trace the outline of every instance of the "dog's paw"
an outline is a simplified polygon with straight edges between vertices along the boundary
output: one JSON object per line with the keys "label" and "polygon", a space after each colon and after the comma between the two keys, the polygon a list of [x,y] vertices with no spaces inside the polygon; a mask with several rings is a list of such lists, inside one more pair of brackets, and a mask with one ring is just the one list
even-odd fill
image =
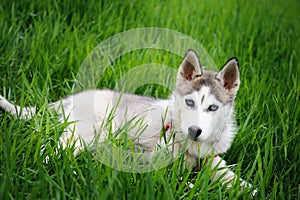
{"label": "dog's paw", "polygon": [[257,188],[253,188],[255,187],[251,184],[241,179],[240,181],[240,185],[242,189],[243,191],[243,189],[247,189],[251,191],[251,194],[253,198],[256,194],[257,194],[258,190]]}
{"label": "dog's paw", "polygon": [[258,189],[253,189],[251,193],[252,197],[255,197],[258,191]]}

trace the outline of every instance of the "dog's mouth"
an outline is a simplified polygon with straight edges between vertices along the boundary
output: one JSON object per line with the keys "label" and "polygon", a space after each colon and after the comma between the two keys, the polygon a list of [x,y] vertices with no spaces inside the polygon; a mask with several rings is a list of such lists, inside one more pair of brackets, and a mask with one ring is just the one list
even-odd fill
{"label": "dog's mouth", "polygon": [[189,136],[189,140],[193,141],[194,142],[201,142],[205,141],[205,139],[201,137],[194,138]]}
{"label": "dog's mouth", "polygon": [[200,139],[196,138],[189,136],[189,139],[195,142],[198,142],[199,140]]}
{"label": "dog's mouth", "polygon": [[194,141],[198,141],[197,137],[195,137],[189,134],[190,135],[188,135],[190,140]]}

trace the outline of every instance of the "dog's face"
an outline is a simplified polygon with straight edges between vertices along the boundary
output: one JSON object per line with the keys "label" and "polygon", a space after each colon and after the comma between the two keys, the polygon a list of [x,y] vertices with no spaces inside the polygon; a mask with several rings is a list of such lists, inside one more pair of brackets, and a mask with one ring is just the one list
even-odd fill
{"label": "dog's face", "polygon": [[231,109],[231,105],[224,104],[218,100],[216,98],[209,87],[203,86],[199,91],[195,91],[190,94],[184,95],[183,98],[178,99],[180,102],[181,114],[180,112],[181,124],[181,130],[184,135],[188,135],[189,139],[196,141],[204,141],[209,138],[213,139],[212,136],[217,136],[221,133],[225,123],[227,119],[226,118],[230,116]]}
{"label": "dog's face", "polygon": [[191,141],[212,141],[218,138],[223,129],[226,122],[230,120],[233,109],[233,102],[239,87],[240,82],[239,78],[238,61],[234,58],[229,60],[219,72],[207,71],[202,69],[197,55],[192,51],[188,51],[179,69],[177,77],[176,91],[177,95],[175,95],[177,105],[180,109],[178,114],[180,118],[179,125],[184,138],[188,137]]}

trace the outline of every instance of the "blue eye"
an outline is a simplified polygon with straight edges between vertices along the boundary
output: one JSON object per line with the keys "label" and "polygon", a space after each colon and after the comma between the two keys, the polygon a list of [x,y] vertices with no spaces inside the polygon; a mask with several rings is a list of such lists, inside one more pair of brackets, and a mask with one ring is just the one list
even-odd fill
{"label": "blue eye", "polygon": [[195,104],[193,100],[189,99],[186,99],[185,101],[187,106],[192,107],[194,107],[194,103]]}
{"label": "blue eye", "polygon": [[208,111],[214,111],[218,110],[219,107],[216,105],[213,104],[208,107]]}

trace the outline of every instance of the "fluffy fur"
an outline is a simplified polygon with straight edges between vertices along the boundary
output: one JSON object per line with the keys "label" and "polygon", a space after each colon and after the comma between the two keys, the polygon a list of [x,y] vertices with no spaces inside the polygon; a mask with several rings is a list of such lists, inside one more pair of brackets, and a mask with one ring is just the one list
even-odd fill
{"label": "fluffy fur", "polygon": [[[189,49],[178,70],[176,87],[169,99],[166,100],[129,94],[122,94],[118,92],[109,90],[91,90],[82,92],[71,96],[49,105],[65,118],[75,123],[70,124],[66,131],[61,137],[62,146],[66,146],[71,138],[76,139],[76,145],[80,150],[81,146],[80,140],[83,140],[87,145],[93,141],[95,134],[101,134],[100,140],[105,140],[107,137],[107,127],[103,126],[103,122],[109,119],[111,111],[114,110],[114,116],[111,125],[112,130],[115,130],[134,118],[133,122],[139,119],[143,119],[143,122],[147,127],[143,133],[137,135],[137,128],[133,128],[128,134],[135,139],[135,144],[147,151],[153,151],[159,145],[163,145],[161,139],[162,119],[165,115],[165,123],[171,123],[171,130],[166,130],[166,136],[170,138],[173,132],[175,136],[172,140],[176,146],[180,151],[184,151],[186,164],[190,166],[196,166],[199,158],[208,157],[212,159],[212,167],[220,167],[214,176],[224,175],[222,179],[225,181],[231,181],[235,180],[235,176],[233,172],[226,167],[225,161],[218,155],[226,152],[230,147],[235,135],[234,112],[234,100],[240,84],[238,64],[238,60],[235,58],[230,59],[219,72],[207,71],[201,67],[198,57],[194,51]],[[0,95],[0,106],[8,112],[21,118],[29,118],[35,115],[35,107],[28,107],[22,108],[12,104]],[[187,140],[187,148],[183,149],[184,144]],[[246,182],[242,181],[242,185],[248,185]]]}

